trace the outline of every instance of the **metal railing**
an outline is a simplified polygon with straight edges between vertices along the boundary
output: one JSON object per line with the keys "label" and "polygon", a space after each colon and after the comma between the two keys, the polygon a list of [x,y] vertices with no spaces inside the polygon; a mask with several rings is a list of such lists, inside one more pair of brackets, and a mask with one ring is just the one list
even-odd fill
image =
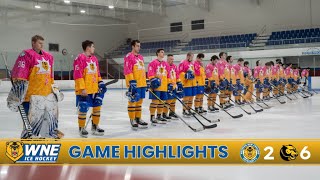
{"label": "metal railing", "polygon": [[[298,44],[315,43],[320,43],[320,37],[312,37],[308,38],[301,38],[287,39],[273,40],[269,40],[269,45],[281,45],[294,44]],[[279,42],[279,44],[270,44],[270,42],[275,43]],[[294,41],[293,42],[293,43],[290,42]],[[315,42],[312,42],[313,41]]]}

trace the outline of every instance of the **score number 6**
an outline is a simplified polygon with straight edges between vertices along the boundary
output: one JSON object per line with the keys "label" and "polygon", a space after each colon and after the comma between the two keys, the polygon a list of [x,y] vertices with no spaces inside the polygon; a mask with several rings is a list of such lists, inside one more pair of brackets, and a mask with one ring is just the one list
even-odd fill
{"label": "score number 6", "polygon": [[[310,151],[307,150],[308,146],[303,146],[305,147],[301,150],[300,155],[301,159],[306,160],[310,159],[311,155]],[[267,155],[264,158],[264,160],[274,160],[274,156],[272,156],[274,150],[273,147],[269,146],[268,146],[264,148],[264,151],[268,151]]]}

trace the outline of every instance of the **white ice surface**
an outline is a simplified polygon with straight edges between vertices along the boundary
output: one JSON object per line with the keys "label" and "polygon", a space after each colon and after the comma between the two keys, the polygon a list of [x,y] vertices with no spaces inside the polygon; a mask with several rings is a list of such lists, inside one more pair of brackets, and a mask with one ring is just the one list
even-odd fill
{"label": "white ice surface", "polygon": [[[264,110],[263,112],[251,115],[247,115],[237,107],[228,111],[233,114],[243,113],[244,117],[237,119],[233,119],[223,112],[205,115],[210,119],[222,119],[217,128],[195,133],[192,131],[180,121],[173,121],[165,125],[159,125],[155,127],[150,125],[148,129],[136,131],[131,130],[126,109],[127,109],[127,100],[124,95],[124,90],[109,90],[106,94],[101,112],[101,121],[100,126],[106,130],[105,136],[96,138],[320,138],[320,94],[307,99],[300,98],[292,101],[288,100],[286,104],[281,105],[275,100],[267,102],[273,108]],[[78,126],[75,102],[75,96],[73,92],[67,90],[64,101],[59,104],[60,117],[59,124],[59,129],[64,132],[66,138],[78,138]],[[0,93],[0,118],[2,122],[2,126],[0,126],[0,138],[6,138],[19,137],[22,126],[22,122],[18,113],[11,112],[6,106],[6,98],[7,94]],[[149,99],[145,99],[143,106],[143,119],[149,123]],[[201,127],[195,119],[191,118],[186,121],[196,127]],[[182,107],[177,101],[177,112],[182,112]],[[246,110],[253,111],[250,107],[245,107]],[[206,125],[208,122],[203,121]]]}
{"label": "white ice surface", "polygon": [[[126,110],[127,108],[127,100],[124,95],[125,90],[109,90],[104,100],[101,117],[101,127],[106,130],[105,136],[98,138],[206,138],[320,138],[320,95],[316,95],[308,99],[288,100],[286,104],[280,105],[275,99],[267,103],[273,107],[257,114],[247,115],[239,119],[233,119],[223,112],[216,114],[208,114],[207,117],[211,119],[221,118],[217,128],[196,133],[192,131],[180,121],[171,122],[165,125],[159,125],[155,127],[149,126],[149,129],[134,131],[131,130]],[[161,179],[201,179],[224,180],[231,179],[250,180],[291,179],[289,180],[314,179],[319,179],[319,173],[320,167],[314,166],[243,166],[139,166],[129,167],[130,172],[141,174],[148,174]],[[60,103],[60,119],[59,126],[60,130],[64,132],[66,138],[78,138],[77,116],[76,112],[74,91],[64,92],[65,96],[64,101]],[[0,96],[0,117],[2,126],[0,126],[0,138],[6,138],[19,137],[21,132],[22,124],[19,114],[10,112],[6,105],[6,94],[1,93]],[[150,101],[146,99],[143,105],[143,119],[149,123],[149,111],[148,109]],[[127,166],[108,166],[115,171],[127,171]],[[198,123],[193,119],[187,119],[188,122],[194,126],[200,127]],[[236,108],[229,111],[234,114],[243,113],[240,109]],[[181,112],[181,106],[177,101],[177,112]],[[249,107],[244,108],[251,111]]]}

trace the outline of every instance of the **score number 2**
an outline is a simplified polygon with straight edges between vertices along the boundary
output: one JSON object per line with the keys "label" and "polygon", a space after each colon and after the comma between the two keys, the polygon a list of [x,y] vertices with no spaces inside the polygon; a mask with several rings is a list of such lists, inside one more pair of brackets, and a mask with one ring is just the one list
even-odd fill
{"label": "score number 2", "polygon": [[[304,147],[300,153],[300,155],[301,159],[306,160],[310,159],[311,155],[310,151],[307,150],[308,146],[304,146]],[[267,155],[264,158],[264,160],[274,160],[274,156],[272,156],[274,150],[273,147],[269,146],[268,146],[264,148],[264,151],[268,151]]]}

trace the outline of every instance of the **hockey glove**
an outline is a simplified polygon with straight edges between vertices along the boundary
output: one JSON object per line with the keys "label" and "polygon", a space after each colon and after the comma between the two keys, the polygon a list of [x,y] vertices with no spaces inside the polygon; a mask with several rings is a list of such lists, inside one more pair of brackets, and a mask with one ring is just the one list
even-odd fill
{"label": "hockey glove", "polygon": [[183,86],[181,82],[177,82],[177,93],[179,93],[183,92]]}
{"label": "hockey glove", "polygon": [[185,73],[185,79],[191,80],[195,78],[193,71],[189,70]]}
{"label": "hockey glove", "polygon": [[150,85],[152,89],[158,89],[156,88],[160,87],[161,83],[161,80],[158,78],[153,78],[152,80],[151,78]]}
{"label": "hockey glove", "polygon": [[128,92],[130,92],[132,94],[136,94],[137,92],[137,81],[135,80],[131,80],[129,83],[129,87]]}
{"label": "hockey glove", "polygon": [[105,94],[107,92],[107,88],[104,82],[103,81],[99,81],[98,86],[99,88],[99,92],[103,94]]}

